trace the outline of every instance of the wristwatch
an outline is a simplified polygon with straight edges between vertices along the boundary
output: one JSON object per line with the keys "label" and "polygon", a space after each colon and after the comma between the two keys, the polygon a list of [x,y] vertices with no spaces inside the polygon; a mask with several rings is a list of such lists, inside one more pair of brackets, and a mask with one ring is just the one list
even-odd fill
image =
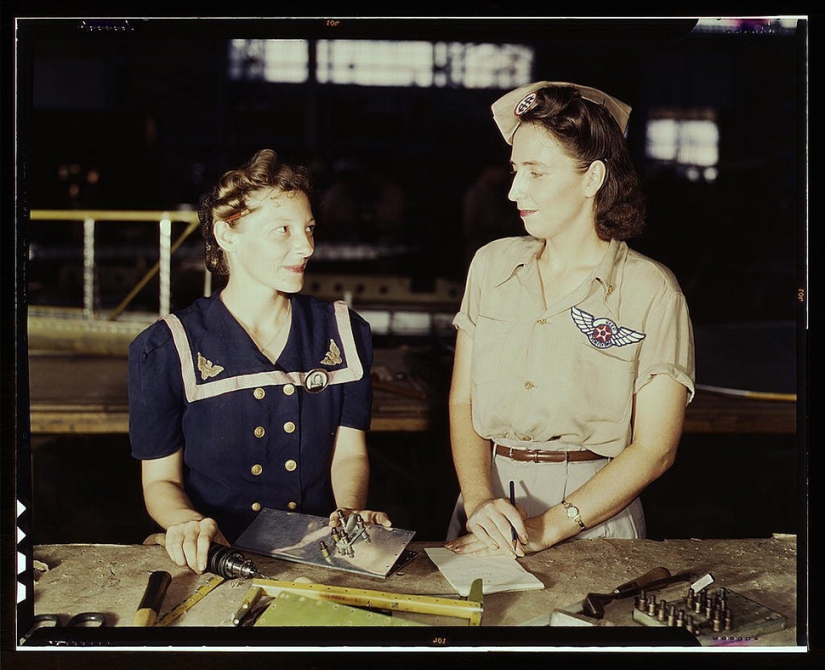
{"label": "wristwatch", "polygon": [[562,504],[566,511],[566,515],[578,524],[581,530],[585,530],[586,527],[581,518],[581,515],[578,508],[570,503],[562,499]]}

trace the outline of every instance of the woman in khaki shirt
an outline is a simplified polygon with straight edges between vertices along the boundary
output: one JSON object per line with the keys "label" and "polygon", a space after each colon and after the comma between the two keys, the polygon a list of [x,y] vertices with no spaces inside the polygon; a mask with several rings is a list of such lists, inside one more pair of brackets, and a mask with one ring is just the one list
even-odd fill
{"label": "woman in khaki shirt", "polygon": [[450,401],[450,428],[453,456],[461,491],[445,545],[457,553],[509,553],[517,555],[543,550],[569,538],[645,537],[644,515],[638,495],[673,464],[682,430],[685,408],[694,392],[693,332],[684,295],[669,268],[630,249],[624,241],[642,232],[645,204],[624,136],[630,107],[596,89],[567,83],[538,82],[509,92],[492,106],[494,119],[512,150],[513,183],[508,197],[516,204],[529,236],[498,239],[479,250],[471,263],[463,303],[454,321],[458,332]]}

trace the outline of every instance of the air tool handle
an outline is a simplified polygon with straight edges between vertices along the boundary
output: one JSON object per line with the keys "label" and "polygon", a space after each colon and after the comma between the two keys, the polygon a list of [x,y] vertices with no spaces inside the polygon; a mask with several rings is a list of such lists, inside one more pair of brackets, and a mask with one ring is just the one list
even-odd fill
{"label": "air tool handle", "polygon": [[[238,578],[262,577],[255,565],[251,560],[245,558],[241,553],[236,550],[221,544],[213,542],[209,547],[206,571],[227,579]],[[144,544],[157,544],[165,547],[165,533],[157,533],[145,539]]]}

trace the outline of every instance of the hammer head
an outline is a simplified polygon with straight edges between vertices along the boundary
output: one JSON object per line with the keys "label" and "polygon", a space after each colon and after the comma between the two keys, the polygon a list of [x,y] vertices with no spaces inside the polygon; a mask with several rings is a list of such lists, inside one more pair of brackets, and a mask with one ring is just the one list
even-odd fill
{"label": "hammer head", "polygon": [[613,599],[610,594],[597,594],[589,593],[585,598],[582,604],[582,613],[590,617],[601,619],[604,617],[604,607],[606,603]]}

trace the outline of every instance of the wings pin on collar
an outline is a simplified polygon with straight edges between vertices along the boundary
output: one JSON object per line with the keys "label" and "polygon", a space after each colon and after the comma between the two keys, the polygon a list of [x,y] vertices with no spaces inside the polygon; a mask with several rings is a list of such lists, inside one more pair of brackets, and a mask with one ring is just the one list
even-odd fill
{"label": "wings pin on collar", "polygon": [[623,326],[619,326],[613,321],[607,318],[596,318],[592,315],[574,306],[571,310],[571,317],[581,332],[585,334],[592,345],[603,350],[612,346],[623,346],[637,342],[645,338],[645,334]]}
{"label": "wings pin on collar", "polygon": [[330,347],[328,351],[320,362],[322,365],[337,365],[341,363],[342,359],[340,355],[340,349],[332,339],[330,339]]}
{"label": "wings pin on collar", "polygon": [[217,375],[224,370],[223,366],[213,364],[213,362],[207,359],[198,351],[198,370],[200,371],[202,380],[206,380]]}

